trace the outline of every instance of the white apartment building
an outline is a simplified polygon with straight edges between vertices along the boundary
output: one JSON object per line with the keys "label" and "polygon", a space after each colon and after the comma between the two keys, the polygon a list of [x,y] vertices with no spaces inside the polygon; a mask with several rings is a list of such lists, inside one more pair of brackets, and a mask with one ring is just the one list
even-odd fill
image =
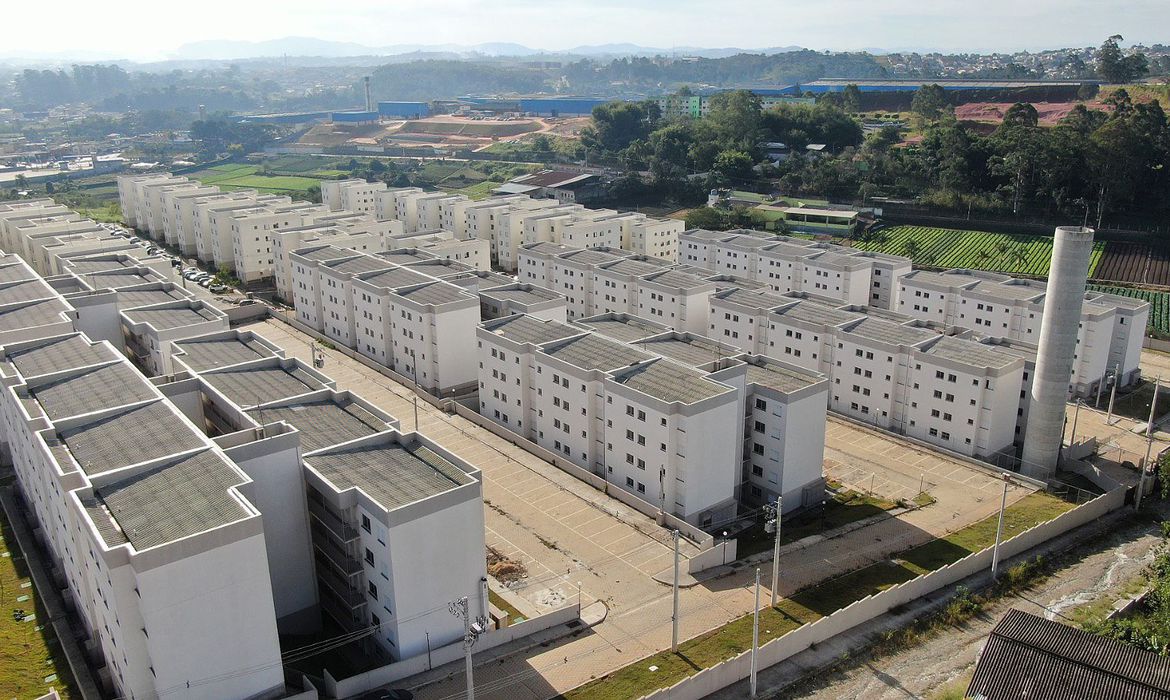
{"label": "white apartment building", "polygon": [[209,194],[197,195],[195,189],[187,192],[177,193],[171,197],[176,212],[169,219],[174,230],[174,234],[177,240],[176,244],[184,256],[196,256],[210,261],[210,250],[205,243],[206,257],[199,255],[198,239],[196,233],[199,220],[203,215],[206,207],[210,207],[217,203],[226,203],[236,205],[251,203],[259,194],[255,191],[249,190],[226,192],[217,192]]}
{"label": "white apartment building", "polygon": [[291,253],[305,248],[327,246],[337,251],[348,250],[366,253],[375,253],[383,250],[384,240],[378,234],[358,229],[346,229],[324,224],[311,225],[273,231],[271,237],[274,278],[277,296],[282,300],[293,301],[292,259]]}
{"label": "white apartment building", "polygon": [[[483,322],[478,333],[480,397],[480,413],[573,463],[604,477],[610,484],[646,501],[648,505],[704,527],[732,516],[751,461],[744,458],[745,418],[753,409],[744,405],[749,396],[743,377],[748,369],[733,370],[730,359],[723,368],[705,339],[669,333],[626,343],[602,335],[600,329],[613,328],[626,337],[661,330],[651,322],[612,314],[584,321],[579,328],[522,314]],[[802,494],[811,483],[818,504],[823,490],[820,453],[824,442],[803,444],[804,456],[796,456],[801,447],[780,445],[789,426],[783,400],[803,400],[811,410],[801,415],[811,423],[819,413],[824,431],[825,379],[773,360],[773,364],[794,377],[786,389],[779,380],[767,382],[781,392],[793,392],[777,402],[771,435],[774,441],[760,457],[788,481],[781,487],[779,475],[774,487]],[[796,482],[812,471],[816,475],[798,487]],[[798,387],[797,376],[805,376],[810,382]],[[793,499],[791,507],[800,507],[803,496]],[[717,381],[720,373],[731,382]],[[715,375],[706,370],[719,366]]]}
{"label": "white apartment building", "polygon": [[[1046,287],[1045,282],[1012,278],[1008,276],[978,271],[954,270],[940,273],[917,270],[900,279],[899,311],[952,327],[964,328],[981,334],[1035,345],[1039,337]],[[1080,396],[1095,395],[1102,382],[1117,367],[1122,387],[1140,378],[1140,348],[1148,321],[1149,305],[1143,301],[1096,292],[1087,292],[1082,311],[1070,391]]]}
{"label": "white apartment building", "polygon": [[479,318],[479,298],[447,282],[435,281],[396,289],[387,297],[390,303],[388,336],[393,356],[388,366],[403,376],[411,378],[418,386],[438,395],[458,393],[474,386],[477,374],[474,355],[470,352]]}
{"label": "white apartment building", "polygon": [[687,273],[676,270],[666,270],[641,277],[637,284],[637,307],[634,313],[666,324],[678,330],[704,333],[710,313],[709,297],[715,292],[716,284]]}
{"label": "white apartment building", "polygon": [[[235,210],[251,209],[268,204],[287,202],[287,199],[273,195],[258,195],[245,191],[244,195],[230,200],[218,200],[201,204],[196,207],[194,218],[193,235],[198,259],[206,264],[214,262],[213,245],[221,245],[214,242],[220,235],[220,213]],[[222,222],[226,230],[224,237],[228,242],[225,246],[230,246],[230,216],[223,216]]]}
{"label": "white apartment building", "polygon": [[394,336],[391,327],[391,307],[390,296],[396,288],[427,283],[434,280],[430,276],[407,267],[395,265],[367,274],[360,274],[353,277],[351,294],[354,306],[351,314],[354,325],[353,335],[356,340],[352,345],[358,352],[385,366],[391,366],[395,356]]}
{"label": "white apartment building", "polygon": [[[592,296],[592,310],[588,316],[613,312],[639,314],[639,278],[668,269],[670,264],[660,259],[643,256],[631,256],[599,264],[593,267]],[[527,255],[523,267],[525,273],[546,267],[544,259],[539,259],[540,264],[536,265],[529,263],[539,258]]]}
{"label": "white apartment building", "polygon": [[[169,245],[181,247],[183,241],[181,239],[184,223],[193,224],[191,217],[191,208],[187,207],[188,215],[184,222],[182,202],[220,194],[219,188],[211,185],[201,185],[194,181],[191,187],[175,188],[167,188],[161,194],[163,233],[163,240]],[[187,244],[193,255],[193,237]]]}
{"label": "white apartment building", "polygon": [[517,314],[524,314],[543,320],[552,320],[564,323],[567,317],[566,303],[563,297],[550,290],[525,283],[510,283],[505,285],[486,288],[479,291],[481,318],[485,320],[500,318]]}
{"label": "white apartment building", "polygon": [[381,182],[371,183],[361,179],[347,179],[345,180],[322,180],[321,185],[322,204],[332,211],[347,211],[375,216],[377,212],[377,202],[379,193],[386,191],[386,184]]}
{"label": "white apartment building", "polygon": [[260,281],[274,276],[274,259],[272,251],[272,236],[274,231],[302,226],[311,221],[313,214],[321,212],[321,207],[304,203],[287,202],[262,207],[228,210],[213,213],[211,217],[218,233],[212,240],[212,257],[217,267],[226,266],[234,270],[237,277],[245,283]]}

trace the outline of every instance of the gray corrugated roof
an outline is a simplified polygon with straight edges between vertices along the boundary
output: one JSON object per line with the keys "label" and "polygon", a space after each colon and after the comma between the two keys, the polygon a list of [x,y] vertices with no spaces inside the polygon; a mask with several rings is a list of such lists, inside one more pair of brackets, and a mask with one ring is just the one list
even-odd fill
{"label": "gray corrugated roof", "polygon": [[140,274],[127,274],[111,273],[109,274],[86,274],[82,276],[84,280],[96,289],[121,287],[138,285],[151,282],[159,281],[159,278],[148,273]]}
{"label": "gray corrugated roof", "polygon": [[38,275],[22,262],[10,262],[0,267],[0,282],[10,282],[20,280],[36,279]]}
{"label": "gray corrugated roof", "polygon": [[325,263],[325,267],[338,273],[343,274],[356,274],[383,269],[389,269],[393,264],[384,260],[370,256],[363,255],[355,258],[338,262],[331,262]]}
{"label": "gray corrugated roof", "polygon": [[660,271],[671,264],[665,261],[654,261],[654,259],[638,259],[624,258],[600,267],[596,271],[596,275],[605,272],[617,275],[641,276]]}
{"label": "gray corrugated roof", "polygon": [[300,439],[303,453],[346,442],[389,429],[387,425],[371,413],[350,400],[339,401],[324,400],[315,402],[274,408],[255,408],[248,411],[252,418],[265,424],[284,420],[301,432]]}
{"label": "gray corrugated roof", "polygon": [[324,385],[300,369],[290,371],[277,366],[233,369],[205,373],[201,375],[205,380],[232,401],[242,407],[277,401],[322,389]]}
{"label": "gray corrugated roof", "polygon": [[432,276],[441,277],[464,272],[475,271],[474,267],[455,260],[450,260],[442,258],[433,258],[435,259],[425,260],[407,264],[411,267]]}
{"label": "gray corrugated roof", "polygon": [[434,255],[411,249],[397,249],[399,250],[378,253],[377,257],[391,263],[402,265],[436,259]]}
{"label": "gray corrugated roof", "polygon": [[1019,283],[1007,284],[980,280],[968,292],[979,293],[998,299],[1015,301],[1016,300],[1032,300],[1037,303],[1041,303],[1046,292],[1045,287],[1042,283],[1035,283],[1031,281],[1020,281]]}
{"label": "gray corrugated roof", "polygon": [[563,299],[563,296],[545,288],[532,286],[528,288],[515,287],[502,289],[484,289],[479,294],[496,299],[527,304]]}
{"label": "gray corrugated roof", "polygon": [[651,275],[645,278],[646,281],[674,288],[689,289],[697,287],[708,286],[714,287],[714,283],[708,281],[700,277],[676,270],[670,270]]}
{"label": "gray corrugated roof", "polygon": [[101,344],[91,344],[79,335],[73,335],[45,342],[36,346],[8,353],[8,358],[22,376],[29,377],[57,372],[67,369],[86,366],[112,360],[118,357],[108,346]]}
{"label": "gray corrugated roof", "polygon": [[730,391],[730,388],[708,380],[703,373],[691,368],[663,360],[652,362],[616,374],[613,380],[649,395],[665,401],[687,403],[694,403]]}
{"label": "gray corrugated roof", "polygon": [[17,308],[0,311],[0,330],[11,330],[45,325],[61,321],[61,313],[70,309],[68,305],[56,298],[28,304]]}
{"label": "gray corrugated roof", "polygon": [[930,355],[978,367],[997,368],[1007,366],[1016,361],[1017,357],[1011,353],[1006,353],[999,347],[953,337],[947,335],[931,345],[924,353]]}
{"label": "gray corrugated roof", "polygon": [[635,347],[644,351],[668,357],[686,365],[695,367],[711,363],[734,354],[738,354],[738,350],[724,348],[714,341],[702,336],[678,337],[668,336],[660,338],[636,342]]}
{"label": "gray corrugated roof", "polygon": [[125,309],[171,302],[187,298],[177,290],[143,290],[123,291],[117,292],[119,308]]}
{"label": "gray corrugated roof", "polygon": [[910,345],[938,336],[937,332],[927,329],[899,324],[873,317],[866,317],[859,323],[849,328],[848,332],[862,337],[896,345],[903,344]]}
{"label": "gray corrugated roof", "polygon": [[993,629],[981,654],[967,692],[967,697],[979,697],[985,700],[1068,700],[1072,698],[1143,700],[1170,700],[1170,659],[1121,642],[1014,609],[1009,611]]}
{"label": "gray corrugated roof", "polygon": [[123,312],[133,323],[148,323],[156,329],[161,330],[197,324],[216,320],[220,317],[205,308],[179,307],[181,308],[163,308],[159,309],[147,308],[134,309]]}
{"label": "gray corrugated roof", "polygon": [[391,289],[409,285],[425,283],[434,278],[411,269],[403,267],[394,267],[361,279],[367,283],[382,288]]}
{"label": "gray corrugated roof", "polygon": [[49,298],[55,295],[54,290],[41,280],[29,280],[8,285],[0,289],[0,304],[3,304]]}
{"label": "gray corrugated roof", "polygon": [[164,400],[123,410],[112,415],[86,424],[61,431],[61,437],[80,466],[88,474],[99,473],[138,463],[149,461],[202,446],[204,442],[191,426],[168,409]]}
{"label": "gray corrugated roof", "polygon": [[138,551],[170,542],[244,519],[251,514],[228,490],[245,482],[245,478],[211,450],[205,450],[96,489],[94,496],[86,506],[109,545],[116,545],[128,540]]}
{"label": "gray corrugated roof", "polygon": [[300,249],[292,252],[300,257],[313,261],[322,261],[345,257],[355,254],[352,250],[343,249],[332,246],[326,246],[318,249]]}
{"label": "gray corrugated roof", "polygon": [[783,367],[773,362],[762,361],[758,362],[747,361],[746,378],[748,382],[771,388],[783,392],[793,392],[824,380],[824,378],[814,373],[796,368]]}
{"label": "gray corrugated roof", "polygon": [[775,312],[782,317],[808,322],[833,326],[862,317],[862,314],[842,310],[823,304],[807,300],[802,300],[797,303]]}
{"label": "gray corrugated roof", "polygon": [[653,357],[632,347],[598,335],[592,334],[571,339],[543,350],[544,353],[578,367],[593,370],[605,370],[625,367],[639,361]]}
{"label": "gray corrugated roof", "polygon": [[702,278],[714,283],[717,291],[733,288],[741,289],[746,291],[755,290],[767,290],[767,284],[761,281],[751,280],[745,277],[732,275],[719,275],[712,277],[707,277],[707,274],[699,275]]}
{"label": "gray corrugated roof", "polygon": [[583,333],[583,331],[553,320],[543,320],[524,314],[491,321],[487,321],[483,324],[486,329],[495,334],[518,343],[533,343],[538,344],[553,341]]}
{"label": "gray corrugated roof", "polygon": [[541,254],[549,254],[556,255],[574,250],[574,248],[560,244],[545,241],[522,246],[521,253],[525,252],[529,252]]}
{"label": "gray corrugated roof", "polygon": [[359,488],[388,510],[419,501],[473,482],[472,478],[433,451],[417,443],[405,445],[395,441],[376,445],[346,448],[308,457],[305,461],[338,489]]}
{"label": "gray corrugated roof", "polygon": [[570,261],[588,266],[593,266],[612,261],[618,260],[623,257],[606,252],[597,250],[584,249],[569,252],[559,256],[560,260]]}
{"label": "gray corrugated roof", "polygon": [[718,293],[711,299],[720,299],[752,308],[759,309],[769,309],[793,302],[792,298],[782,296],[766,290],[755,290],[736,289]]}
{"label": "gray corrugated roof", "polygon": [[84,414],[153,399],[157,396],[137,372],[122,362],[86,370],[81,373],[40,385],[30,390],[30,394],[36,398],[49,418],[55,421],[66,417]]}
{"label": "gray corrugated roof", "polygon": [[628,343],[652,335],[657,334],[669,329],[669,327],[634,317],[600,319],[577,321],[576,324],[592,329],[601,334],[619,341]]}
{"label": "gray corrugated roof", "polygon": [[262,358],[273,357],[274,353],[268,348],[255,340],[244,341],[235,336],[227,339],[185,341],[177,344],[185,354],[181,358],[189,367],[198,372],[243,363]]}
{"label": "gray corrugated roof", "polygon": [[137,261],[130,259],[125,260],[74,260],[70,262],[69,266],[71,270],[78,274],[85,274],[110,270],[118,270],[128,267],[133,267],[137,265]]}
{"label": "gray corrugated roof", "polygon": [[456,286],[439,281],[416,288],[396,291],[395,294],[421,304],[441,304],[454,302],[470,298],[468,293]]}

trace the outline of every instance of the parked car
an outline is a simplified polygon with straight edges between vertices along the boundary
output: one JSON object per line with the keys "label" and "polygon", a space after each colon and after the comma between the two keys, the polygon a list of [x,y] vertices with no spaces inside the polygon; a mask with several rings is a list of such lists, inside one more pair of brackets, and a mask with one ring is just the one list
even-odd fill
{"label": "parked car", "polygon": [[209,288],[213,283],[212,278],[209,277],[201,280],[197,283],[201,286],[205,288]]}
{"label": "parked car", "polygon": [[229,291],[227,285],[219,284],[213,284],[208,287],[210,292],[217,294],[223,293]]}
{"label": "parked car", "polygon": [[254,299],[244,299],[239,302],[237,306],[245,306],[254,305],[260,303],[260,302]]}

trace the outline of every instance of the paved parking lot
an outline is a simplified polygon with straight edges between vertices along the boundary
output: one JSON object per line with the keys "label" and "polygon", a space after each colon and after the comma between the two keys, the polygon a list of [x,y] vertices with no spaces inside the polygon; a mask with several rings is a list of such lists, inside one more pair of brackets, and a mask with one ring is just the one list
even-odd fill
{"label": "paved parking lot", "polygon": [[[517,593],[533,608],[554,607],[575,597],[580,583],[583,604],[602,599],[610,609],[606,620],[581,636],[477,667],[477,697],[505,700],[543,700],[671,645],[671,589],[651,578],[672,564],[670,535],[647,518],[464,418],[447,414],[419,400],[418,427],[431,438],[483,469],[487,544],[524,563],[530,575]],[[909,448],[895,440],[843,422],[832,421],[827,439],[826,466],[832,476],[858,489],[873,481],[876,492],[889,497],[913,497],[921,474],[938,503],[783,556],[780,594],[789,595],[804,586],[879,560],[990,515],[999,507],[1000,485],[995,475],[925,449]],[[743,567],[680,592],[680,637],[686,640],[752,611],[754,569]],[[415,429],[412,390],[338,352],[327,350],[324,372],[336,380],[339,389],[352,389],[399,419],[404,430]],[[309,339],[275,318],[241,326],[261,333],[301,360],[309,360]],[[461,673],[415,691],[420,700],[453,700],[465,691]],[[1012,489],[1010,500],[1021,498],[1028,490]],[[696,551],[684,541],[684,554]]]}

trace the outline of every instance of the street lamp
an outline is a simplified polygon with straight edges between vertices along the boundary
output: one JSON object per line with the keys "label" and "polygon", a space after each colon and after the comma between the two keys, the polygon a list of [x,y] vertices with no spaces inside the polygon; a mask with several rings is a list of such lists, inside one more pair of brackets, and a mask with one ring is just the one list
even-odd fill
{"label": "street lamp", "polygon": [[997,577],[997,573],[999,561],[999,549],[1002,537],[1006,504],[1006,498],[1009,486],[1015,485],[1008,472],[1002,473],[1003,485],[1003,489],[995,541],[992,560],[991,571],[993,579]]}

